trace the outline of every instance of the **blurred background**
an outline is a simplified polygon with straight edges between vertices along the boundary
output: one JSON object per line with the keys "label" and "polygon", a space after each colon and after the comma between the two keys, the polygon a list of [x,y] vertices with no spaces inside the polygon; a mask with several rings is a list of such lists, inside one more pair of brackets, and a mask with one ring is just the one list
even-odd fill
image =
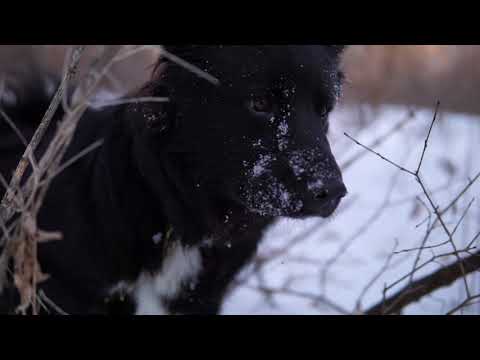
{"label": "blurred background", "polygon": [[[480,57],[480,46],[450,45],[356,45],[348,47],[344,57],[344,68],[348,78],[343,101],[347,103],[379,105],[384,103],[430,107],[440,98],[442,102],[442,108],[458,112],[471,113],[480,113],[480,103],[477,99],[480,89],[480,70],[477,65]],[[0,46],[0,72],[16,70],[19,74],[31,60],[43,64],[46,71],[57,73],[61,70],[68,47],[58,45],[40,46],[17,45],[19,46]],[[119,88],[131,89],[141,84],[148,79],[150,66],[155,62],[156,52],[147,50],[128,58],[116,67],[109,79]],[[102,46],[89,46],[81,63],[81,73],[85,71],[90,60],[102,50]]]}
{"label": "blurred background", "polygon": [[[480,206],[476,200],[480,187],[474,179],[480,170],[480,67],[480,46],[463,46],[355,45],[348,48],[344,55],[343,66],[347,79],[340,104],[331,116],[331,138],[333,150],[342,166],[349,194],[333,218],[326,220],[281,220],[269,230],[256,259],[239,277],[223,309],[223,314],[343,314],[360,313],[414,281],[435,272],[456,260],[456,255],[448,256],[452,246],[443,228],[437,225],[429,228],[435,217],[424,193],[415,179],[362,148],[346,137],[345,133],[408,169],[416,170],[437,102],[441,103],[425,156],[421,176],[435,205],[444,210],[461,193],[461,197],[443,214],[446,225],[453,234],[452,239],[458,249],[476,249],[480,227]],[[455,313],[480,314],[480,305],[476,296],[480,291],[480,277],[477,270],[467,277],[426,295],[402,309],[402,314],[444,314],[463,304]],[[6,75],[0,79],[10,84],[31,77],[29,63],[42,63],[42,71],[60,74],[68,46],[0,46],[0,73]],[[149,50],[140,52],[118,64],[108,76],[98,96],[102,98],[115,98],[135,89],[148,79],[157,53]],[[81,64],[80,78],[101,46],[90,46]],[[426,232],[431,233],[424,243]]]}

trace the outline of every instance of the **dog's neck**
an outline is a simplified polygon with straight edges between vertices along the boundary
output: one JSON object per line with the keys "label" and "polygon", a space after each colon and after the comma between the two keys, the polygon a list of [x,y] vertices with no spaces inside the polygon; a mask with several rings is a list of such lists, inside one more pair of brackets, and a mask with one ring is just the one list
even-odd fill
{"label": "dog's neck", "polygon": [[[93,181],[94,185],[101,183],[101,187],[96,190],[96,197],[102,204],[103,211],[108,211],[120,221],[140,217],[138,225],[139,229],[128,229],[132,237],[145,236],[149,241],[154,234],[172,228],[185,245],[195,245],[207,238],[217,242],[228,241],[233,238],[241,238],[243,234],[261,231],[274,220],[270,218],[260,218],[251,214],[242,207],[227,201],[218,201],[210,199],[208,194],[197,191],[195,195],[184,193],[180,190],[185,183],[177,183],[185,180],[172,175],[173,160],[166,153],[161,159],[148,148],[141,137],[131,132],[126,111],[119,111],[116,119],[99,152],[96,163],[95,177],[102,181]],[[202,201],[198,201],[191,196],[198,196]],[[193,204],[200,204],[195,209]],[[110,226],[116,226],[115,222]]]}

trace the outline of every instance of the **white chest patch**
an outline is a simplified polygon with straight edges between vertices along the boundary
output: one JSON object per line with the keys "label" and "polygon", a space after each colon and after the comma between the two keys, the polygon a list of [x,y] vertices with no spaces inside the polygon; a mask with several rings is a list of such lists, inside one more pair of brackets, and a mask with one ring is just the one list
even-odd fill
{"label": "white chest patch", "polygon": [[183,286],[194,287],[202,267],[201,253],[198,247],[185,247],[176,242],[168,252],[163,262],[161,269],[154,275],[143,273],[136,282],[133,295],[137,303],[136,315],[159,315],[168,314],[165,304],[165,300],[174,299],[178,294]]}

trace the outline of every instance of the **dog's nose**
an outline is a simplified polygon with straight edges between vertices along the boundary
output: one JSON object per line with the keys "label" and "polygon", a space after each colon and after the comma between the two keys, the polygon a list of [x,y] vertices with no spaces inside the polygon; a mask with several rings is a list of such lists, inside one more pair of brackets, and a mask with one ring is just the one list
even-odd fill
{"label": "dog's nose", "polygon": [[329,201],[336,200],[340,199],[346,196],[347,190],[343,182],[334,182],[325,185],[319,189],[314,192],[314,199],[327,202]]}
{"label": "dog's nose", "polygon": [[334,181],[317,188],[311,190],[310,194],[304,203],[304,211],[307,213],[316,214],[327,217],[333,213],[338,206],[342,198],[346,196],[347,190],[343,182],[341,181]]}

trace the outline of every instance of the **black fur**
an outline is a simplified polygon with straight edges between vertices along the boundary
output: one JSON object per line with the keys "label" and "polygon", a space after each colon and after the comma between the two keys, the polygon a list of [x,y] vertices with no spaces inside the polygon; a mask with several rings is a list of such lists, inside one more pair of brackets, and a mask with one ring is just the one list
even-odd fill
{"label": "black fur", "polygon": [[[135,300],[127,294],[125,301],[110,296],[109,290],[120,282],[134,282],[144,272],[155,273],[161,266],[167,250],[174,242],[201,248],[202,268],[194,287],[186,286],[172,298],[162,300],[171,313],[192,314],[209,314],[218,313],[229,285],[237,273],[253,256],[264,231],[279,216],[302,218],[309,216],[330,216],[346,192],[341,175],[327,140],[328,114],[335,105],[342,79],[338,66],[342,46],[195,46],[173,46],[166,49],[219,79],[220,85],[215,85],[165,59],[160,59],[151,81],[137,95],[168,96],[170,103],[138,103],[87,111],[80,122],[77,132],[65,158],[69,158],[98,139],[105,139],[102,147],[90,153],[58,176],[54,181],[42,208],[38,221],[42,230],[62,231],[65,239],[40,245],[39,258],[43,271],[52,276],[40,287],[61,309],[72,314],[135,312]],[[42,90],[33,88],[23,94],[21,103],[11,106],[4,103],[3,108],[16,122],[27,138],[31,136],[49,101]],[[0,121],[0,171],[8,179],[24,149],[11,131]],[[12,313],[18,300],[11,286],[0,296],[0,311]],[[161,232],[164,239],[158,243],[152,241],[152,235]],[[55,129],[53,124],[44,144],[47,144]]]}

